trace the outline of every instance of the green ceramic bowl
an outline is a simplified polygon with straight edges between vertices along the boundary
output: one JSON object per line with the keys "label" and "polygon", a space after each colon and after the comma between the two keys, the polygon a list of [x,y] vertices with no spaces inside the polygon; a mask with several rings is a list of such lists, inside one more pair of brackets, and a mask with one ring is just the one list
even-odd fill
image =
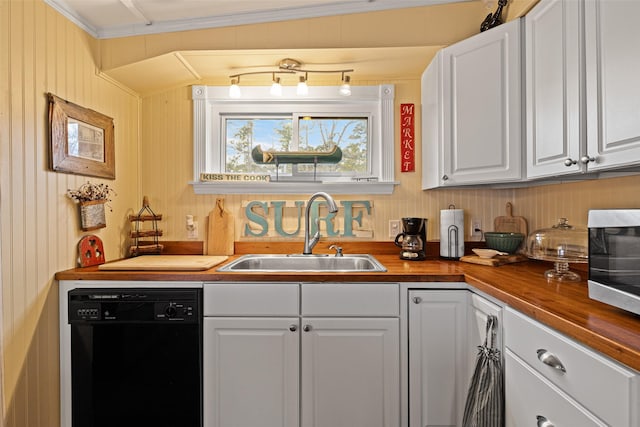
{"label": "green ceramic bowl", "polygon": [[491,249],[509,253],[514,253],[518,248],[524,239],[524,234],[520,233],[487,232],[485,232],[484,235],[487,247]]}

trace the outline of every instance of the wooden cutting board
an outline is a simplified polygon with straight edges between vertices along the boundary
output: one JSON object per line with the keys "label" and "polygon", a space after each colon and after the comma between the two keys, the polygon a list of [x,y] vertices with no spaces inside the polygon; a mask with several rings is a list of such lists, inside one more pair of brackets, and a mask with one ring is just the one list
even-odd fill
{"label": "wooden cutting board", "polygon": [[207,239],[207,255],[230,255],[234,254],[234,217],[224,206],[224,198],[217,198],[215,208],[210,212],[209,217]]}
{"label": "wooden cutting board", "polygon": [[529,258],[522,255],[514,254],[509,255],[498,255],[492,258],[481,258],[476,255],[469,255],[461,257],[460,261],[476,264],[491,266],[498,266],[513,263],[525,261]]}
{"label": "wooden cutting board", "polygon": [[185,271],[195,271],[206,270],[227,260],[227,256],[182,255],[181,255],[144,255],[140,256],[103,264],[98,267],[99,270],[117,270],[150,271],[164,271],[168,270]]}
{"label": "wooden cutting board", "polygon": [[498,232],[513,233],[522,233],[526,237],[528,233],[528,229],[527,222],[525,218],[521,216],[513,216],[512,211],[513,211],[513,207],[511,203],[507,201],[506,206],[506,216],[499,216],[494,219],[494,231]]}

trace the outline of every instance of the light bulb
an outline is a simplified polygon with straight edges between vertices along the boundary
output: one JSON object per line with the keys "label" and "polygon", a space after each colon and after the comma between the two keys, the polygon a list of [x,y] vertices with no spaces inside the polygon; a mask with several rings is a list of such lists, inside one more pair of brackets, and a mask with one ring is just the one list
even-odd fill
{"label": "light bulb", "polygon": [[240,98],[241,96],[241,92],[240,88],[236,79],[233,79],[229,88],[229,97],[232,98]]}
{"label": "light bulb", "polygon": [[350,76],[344,76],[343,80],[343,84],[341,86],[339,90],[340,95],[345,96],[350,96],[351,94],[350,80]]}
{"label": "light bulb", "polygon": [[306,78],[304,76],[300,76],[296,91],[297,95],[301,96],[305,96],[309,94],[309,90],[308,86],[306,82]]}
{"label": "light bulb", "polygon": [[282,96],[282,87],[280,83],[280,79],[279,77],[274,79],[270,90],[270,94],[273,96]]}

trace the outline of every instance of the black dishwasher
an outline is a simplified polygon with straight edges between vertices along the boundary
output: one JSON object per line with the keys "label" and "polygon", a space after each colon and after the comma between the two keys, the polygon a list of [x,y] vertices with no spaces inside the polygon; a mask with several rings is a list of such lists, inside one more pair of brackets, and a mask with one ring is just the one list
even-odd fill
{"label": "black dishwasher", "polygon": [[201,289],[167,289],[147,288],[125,289],[83,289],[74,289],[68,293],[69,321],[71,328],[71,414],[73,427],[201,427],[202,423],[202,338]]}

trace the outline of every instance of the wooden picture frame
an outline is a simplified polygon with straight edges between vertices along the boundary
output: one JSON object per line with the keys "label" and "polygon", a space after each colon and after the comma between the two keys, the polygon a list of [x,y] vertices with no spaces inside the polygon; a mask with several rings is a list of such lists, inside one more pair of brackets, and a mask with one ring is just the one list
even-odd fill
{"label": "wooden picture frame", "polygon": [[50,165],[53,171],[113,179],[115,178],[114,122],[112,118],[92,110],[84,108],[48,93],[50,144]]}

